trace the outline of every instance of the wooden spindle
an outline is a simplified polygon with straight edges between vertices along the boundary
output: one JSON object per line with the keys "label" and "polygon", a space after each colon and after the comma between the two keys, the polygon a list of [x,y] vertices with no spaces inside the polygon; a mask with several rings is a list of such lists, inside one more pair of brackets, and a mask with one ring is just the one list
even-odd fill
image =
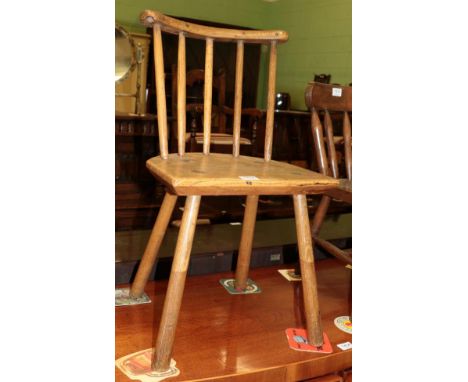
{"label": "wooden spindle", "polygon": [[339,173],[336,153],[334,141],[333,128],[332,122],[329,111],[326,109],[324,118],[325,134],[327,139],[327,143],[328,157],[330,161],[330,165],[332,176],[335,178],[339,178]]}
{"label": "wooden spindle", "polygon": [[351,129],[351,125],[348,113],[346,112],[344,113],[343,130],[344,144],[345,162],[347,177],[350,180],[352,180],[352,152]]}
{"label": "wooden spindle", "polygon": [[166,99],[165,88],[165,83],[163,55],[161,29],[159,25],[155,24],[153,27],[154,55],[156,79],[157,105],[158,129],[159,137],[160,155],[162,159],[167,159],[168,155],[167,121]]}
{"label": "wooden spindle", "polygon": [[266,125],[265,138],[264,157],[265,161],[271,160],[272,149],[273,131],[274,116],[275,94],[276,77],[277,55],[277,42],[272,40],[270,47],[269,69],[268,80],[268,89],[267,108]]}
{"label": "wooden spindle", "polygon": [[244,42],[239,40],[237,44],[236,65],[235,90],[234,112],[233,123],[233,156],[238,157],[240,150],[240,132],[241,120],[242,98],[243,65],[244,57]]}
{"label": "wooden spindle", "polygon": [[178,128],[177,132],[178,146],[178,153],[181,157],[185,152],[185,144],[186,122],[186,60],[185,37],[184,33],[180,32],[179,35],[178,58],[177,83],[177,118]]}
{"label": "wooden spindle", "polygon": [[317,161],[319,168],[320,172],[325,175],[329,175],[328,161],[327,158],[324,145],[323,132],[322,126],[316,109],[314,108],[312,109],[311,118],[312,132],[314,139],[314,143]]}
{"label": "wooden spindle", "polygon": [[209,154],[210,150],[211,127],[212,109],[212,95],[213,73],[213,39],[209,38],[206,41],[205,68],[204,96],[204,113],[203,132],[204,136],[203,141],[203,152],[205,155]]}
{"label": "wooden spindle", "polygon": [[296,229],[298,244],[299,256],[301,272],[304,301],[304,307],[306,318],[306,325],[309,343],[315,346],[323,346],[323,333],[321,323],[317,287],[313,250],[313,245],[310,228],[306,196],[302,195],[293,195]]}

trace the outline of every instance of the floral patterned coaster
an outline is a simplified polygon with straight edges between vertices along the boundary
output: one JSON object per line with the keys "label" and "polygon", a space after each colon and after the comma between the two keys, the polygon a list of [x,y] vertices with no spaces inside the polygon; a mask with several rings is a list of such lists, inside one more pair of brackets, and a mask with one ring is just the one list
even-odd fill
{"label": "floral patterned coaster", "polygon": [[302,351],[311,352],[323,353],[328,354],[333,352],[332,346],[328,337],[325,332],[323,335],[323,346],[319,347],[314,346],[308,343],[307,335],[307,331],[302,328],[286,328],[286,334],[288,341],[289,347],[294,350]]}
{"label": "floral patterned coaster", "polygon": [[141,297],[137,298],[130,297],[129,292],[130,292],[130,288],[118,288],[116,289],[115,290],[115,306],[137,305],[140,304],[151,303],[151,299],[149,297],[145,292]]}
{"label": "floral patterned coaster", "polygon": [[247,285],[245,290],[237,289],[235,286],[235,279],[222,279],[218,282],[231,294],[249,294],[260,293],[261,289],[253,280],[249,279],[247,281]]}
{"label": "floral patterned coaster", "polygon": [[351,321],[349,316],[341,316],[336,318],[335,317],[334,323],[339,329],[347,333],[352,334],[352,321]]}
{"label": "floral patterned coaster", "polygon": [[133,380],[139,380],[143,382],[158,382],[170,377],[176,376],[180,374],[180,370],[175,367],[176,363],[172,358],[170,364],[170,369],[165,372],[159,373],[151,371],[151,364],[153,349],[151,348],[141,351],[119,358],[116,362],[116,366],[129,378]]}

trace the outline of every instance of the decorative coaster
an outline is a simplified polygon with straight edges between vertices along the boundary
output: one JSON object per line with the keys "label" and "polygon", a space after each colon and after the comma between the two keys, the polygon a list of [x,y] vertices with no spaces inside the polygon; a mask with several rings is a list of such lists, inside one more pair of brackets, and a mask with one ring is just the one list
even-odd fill
{"label": "decorative coaster", "polygon": [[335,326],[339,328],[341,330],[347,333],[352,334],[352,321],[351,321],[349,316],[341,316],[336,318],[335,318],[334,322]]}
{"label": "decorative coaster", "polygon": [[333,352],[332,346],[328,337],[324,332],[323,337],[324,344],[320,347],[316,347],[308,343],[307,336],[307,331],[302,328],[286,328],[286,334],[288,341],[289,347],[294,350],[301,351],[322,353],[329,354]]}
{"label": "decorative coaster", "polygon": [[165,372],[155,372],[151,370],[151,364],[153,351],[153,347],[142,351],[136,352],[120,358],[115,362],[117,367],[129,378],[133,380],[139,380],[143,382],[158,382],[170,377],[176,376],[180,374],[180,370],[175,367],[176,363],[174,359],[171,359],[170,364],[170,369]]}
{"label": "decorative coaster", "polygon": [[250,279],[247,280],[247,285],[245,290],[237,289],[235,286],[235,279],[222,279],[218,282],[231,294],[249,294],[260,293],[261,289],[255,282]]}
{"label": "decorative coaster", "polygon": [[300,275],[296,275],[294,271],[294,269],[281,269],[277,271],[285,278],[289,281],[301,281],[302,279]]}
{"label": "decorative coaster", "polygon": [[145,292],[141,297],[137,298],[130,297],[129,292],[130,292],[130,288],[118,288],[116,289],[115,290],[115,306],[138,305],[140,304],[151,303],[151,299],[149,297]]}

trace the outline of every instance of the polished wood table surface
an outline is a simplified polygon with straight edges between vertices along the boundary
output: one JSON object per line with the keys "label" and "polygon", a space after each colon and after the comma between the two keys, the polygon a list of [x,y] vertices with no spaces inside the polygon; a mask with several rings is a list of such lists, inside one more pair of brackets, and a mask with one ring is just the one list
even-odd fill
{"label": "polished wood table surface", "polygon": [[[166,379],[172,381],[214,380],[219,381],[295,381],[324,375],[351,367],[352,350],[342,351],[336,345],[348,341],[352,342],[352,336],[337,329],[333,322],[334,318],[351,313],[349,295],[351,271],[334,259],[320,261],[316,264],[319,296],[323,329],[329,337],[333,346],[333,354],[321,354],[295,351],[288,347],[285,330],[290,327],[306,327],[303,313],[301,284],[297,282],[288,282],[276,270],[286,266],[252,269],[249,276],[256,281],[262,289],[261,294],[243,295],[229,295],[219,283],[220,278],[234,277],[232,273],[188,277],[178,324],[173,355],[181,372],[179,376]],[[116,358],[149,348],[154,344],[168,281],[149,282],[145,290],[152,300],[151,304],[116,308]],[[116,367],[116,382],[131,381]]]}

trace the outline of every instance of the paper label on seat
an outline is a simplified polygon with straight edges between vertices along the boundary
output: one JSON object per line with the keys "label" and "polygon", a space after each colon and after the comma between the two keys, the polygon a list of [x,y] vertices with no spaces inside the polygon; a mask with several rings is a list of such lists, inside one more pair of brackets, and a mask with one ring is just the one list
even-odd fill
{"label": "paper label on seat", "polygon": [[339,97],[343,96],[342,95],[342,89],[340,88],[332,88],[332,96]]}
{"label": "paper label on seat", "polygon": [[255,180],[260,180],[255,176],[239,176],[240,179],[248,181]]}

